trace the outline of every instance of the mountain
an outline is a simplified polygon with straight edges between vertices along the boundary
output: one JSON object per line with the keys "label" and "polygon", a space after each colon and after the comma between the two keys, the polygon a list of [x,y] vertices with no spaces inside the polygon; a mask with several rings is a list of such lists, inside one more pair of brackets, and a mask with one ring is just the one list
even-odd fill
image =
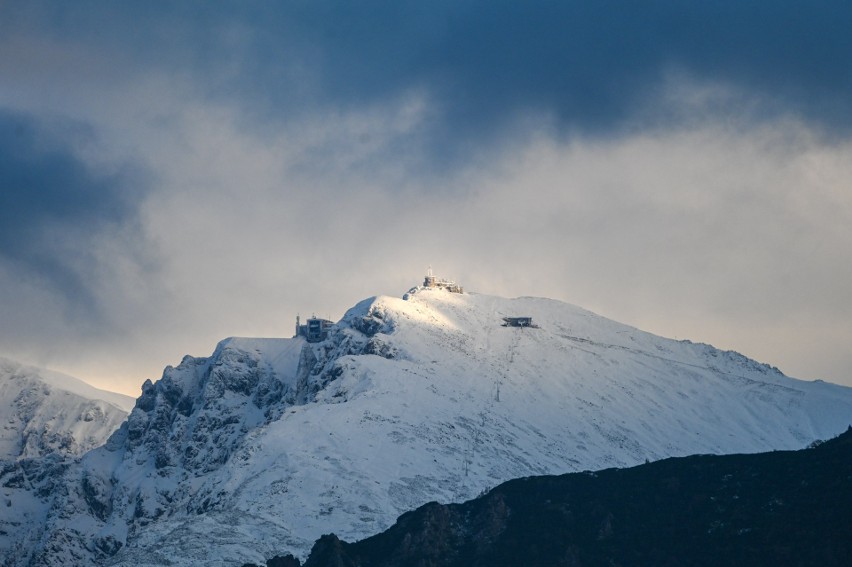
{"label": "mountain", "polygon": [[[813,448],[746,455],[696,456],[667,459],[637,467],[512,480],[469,502],[449,505],[431,503],[400,517],[388,531],[353,544],[342,542],[334,535],[322,536],[303,567],[515,567],[560,567],[643,565],[742,566],[812,565],[839,567],[852,565],[852,507],[852,427],[842,435]],[[281,557],[267,563],[268,567],[299,567],[298,559]]]}
{"label": "mountain", "polygon": [[[304,558],[319,535],[331,532],[352,541],[388,528],[396,517],[429,501],[464,501],[510,478],[625,466],[696,453],[750,453],[775,449],[797,449],[845,430],[852,420],[852,388],[788,378],[774,368],[710,346],[660,338],[557,301],[535,298],[512,299],[418,288],[401,298],[370,298],[351,308],[320,343],[303,339],[225,339],[208,358],[186,357],[155,383],[147,382],[129,417],[103,446],[92,450],[66,472],[45,524],[32,527],[38,541],[26,561],[6,554],[9,565],[241,565],[290,552]],[[505,317],[531,317],[534,327],[502,327]]]}
{"label": "mountain", "polygon": [[44,369],[23,365],[8,359],[0,358],[0,422],[4,423],[0,435],[0,459],[6,462],[39,457],[53,453],[65,455],[79,455],[102,444],[126,417],[134,403],[133,398],[95,388],[76,378]]}
{"label": "mountain", "polygon": [[29,541],[29,524],[43,522],[66,469],[83,454],[102,445],[126,418],[133,403],[133,398],[94,388],[75,378],[43,369],[23,365],[0,357],[0,470],[1,498],[0,504],[0,548],[12,554],[19,553],[23,542]]}

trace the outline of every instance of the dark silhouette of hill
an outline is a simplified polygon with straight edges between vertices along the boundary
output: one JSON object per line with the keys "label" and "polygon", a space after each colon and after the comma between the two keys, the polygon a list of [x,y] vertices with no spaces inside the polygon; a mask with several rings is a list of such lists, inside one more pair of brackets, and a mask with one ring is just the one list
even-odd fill
{"label": "dark silhouette of hill", "polygon": [[[356,543],[345,543],[332,534],[318,539],[304,567],[638,566],[798,565],[829,566],[852,566],[852,426],[844,435],[804,450],[718,456],[704,455],[667,459],[631,468],[518,479],[502,484],[481,497],[462,504],[428,504],[401,516],[389,530]],[[300,562],[288,556],[269,560],[268,567],[296,567]]]}

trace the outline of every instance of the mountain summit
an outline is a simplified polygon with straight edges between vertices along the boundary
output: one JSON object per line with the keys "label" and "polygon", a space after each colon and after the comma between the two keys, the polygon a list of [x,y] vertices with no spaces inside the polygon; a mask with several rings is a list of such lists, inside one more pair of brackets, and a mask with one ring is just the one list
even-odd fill
{"label": "mountain summit", "polygon": [[301,336],[290,339],[225,339],[208,358],[187,357],[155,383],[147,382],[128,419],[104,446],[89,452],[66,476],[66,489],[59,495],[37,546],[26,560],[8,559],[11,565],[64,565],[82,562],[107,565],[237,565],[291,552],[303,558],[319,535],[332,531],[351,542],[386,528],[403,512],[433,500],[448,502],[468,499],[504,481],[518,477],[633,465],[649,460],[699,453],[736,453],[798,448],[844,431],[852,420],[852,389],[820,382],[805,382],[786,377],[777,369],[711,346],[661,338],[558,301],[536,298],[510,299],[419,286],[402,298],[378,297],[361,301],[314,343]]}

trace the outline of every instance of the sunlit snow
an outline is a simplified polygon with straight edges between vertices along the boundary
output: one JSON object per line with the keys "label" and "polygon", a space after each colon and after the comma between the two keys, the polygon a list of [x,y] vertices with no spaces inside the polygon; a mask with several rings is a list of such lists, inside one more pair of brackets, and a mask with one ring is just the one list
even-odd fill
{"label": "sunlit snow", "polygon": [[[90,452],[67,482],[76,488],[54,508],[37,565],[61,564],[69,550],[107,565],[224,565],[256,562],[288,551],[304,557],[317,537],[331,531],[350,541],[387,528],[399,514],[431,500],[446,502],[470,498],[499,483],[515,477],[631,465],[674,455],[795,449],[842,432],[852,421],[852,389],[825,383],[797,381],[764,364],[705,345],[657,337],[561,302],[537,298],[505,298],[418,288],[407,300],[383,296],[362,301],[348,312],[325,341],[311,344],[302,339],[226,339],[210,358],[187,358],[156,384],[147,384],[127,422],[103,448]],[[503,317],[532,316],[535,328],[502,327]]]}

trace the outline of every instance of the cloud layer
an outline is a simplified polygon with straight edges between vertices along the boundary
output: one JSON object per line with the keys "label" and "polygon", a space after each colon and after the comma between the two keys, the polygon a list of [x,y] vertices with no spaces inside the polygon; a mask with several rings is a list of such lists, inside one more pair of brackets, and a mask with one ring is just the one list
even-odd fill
{"label": "cloud layer", "polygon": [[210,5],[206,3],[80,3],[67,7],[30,2],[0,7],[0,306],[0,351],[11,357],[53,365],[105,386],[130,391],[187,352],[203,355],[224,335],[288,335],[296,312],[336,316],[366,295],[401,292],[417,281],[428,264],[479,292],[557,297],[660,334],[707,341],[779,366],[789,374],[852,384],[848,290],[852,288],[852,168],[849,164],[852,92],[852,8],[836,1],[805,9],[798,3],[717,2],[695,5],[617,1],[590,3],[334,3]]}

